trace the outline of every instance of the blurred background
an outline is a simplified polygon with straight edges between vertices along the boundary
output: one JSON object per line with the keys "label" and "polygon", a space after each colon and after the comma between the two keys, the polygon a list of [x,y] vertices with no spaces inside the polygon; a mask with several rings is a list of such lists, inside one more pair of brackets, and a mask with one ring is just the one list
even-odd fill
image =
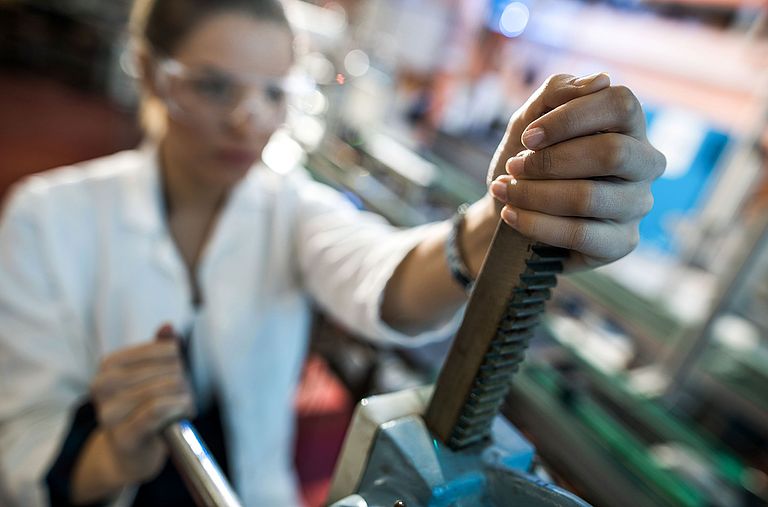
{"label": "blurred background", "polygon": [[[339,189],[360,207],[375,210],[397,225],[408,226],[449,217],[460,203],[474,201],[483,194],[486,168],[511,113],[552,73],[584,75],[607,70],[614,82],[629,85],[644,104],[652,143],[668,157],[667,173],[654,184],[655,208],[642,224],[640,248],[623,260],[600,270],[563,277],[523,369],[518,373],[504,412],[537,447],[539,468],[596,506],[768,506],[768,28],[768,4],[763,0],[349,0],[329,2],[284,1],[297,35],[298,67],[315,85],[293,103],[287,125],[274,136],[264,160],[278,172],[302,163],[314,177]],[[22,175],[135,147],[142,140],[136,117],[137,95],[130,72],[125,25],[129,0],[0,0],[0,196]],[[406,352],[379,349],[361,342],[318,313],[311,353],[296,401],[299,417],[296,459],[308,505],[323,505],[334,463],[356,399],[433,381],[448,345]]]}

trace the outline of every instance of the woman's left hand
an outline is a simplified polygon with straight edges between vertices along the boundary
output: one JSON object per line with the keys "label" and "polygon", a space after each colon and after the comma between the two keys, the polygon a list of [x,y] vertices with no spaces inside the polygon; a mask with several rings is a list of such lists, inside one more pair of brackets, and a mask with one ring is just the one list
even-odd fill
{"label": "woman's left hand", "polygon": [[[574,92],[572,76],[553,76],[510,122],[510,128],[491,168],[490,193],[504,205],[500,215],[505,222],[532,240],[572,250],[572,255],[566,266],[568,270],[599,266],[621,258],[633,250],[639,241],[638,226],[640,219],[650,211],[653,201],[650,189],[651,183],[662,174],[665,166],[665,157],[649,143],[645,131],[645,119],[641,106],[632,92],[624,86],[596,86],[587,94]],[[503,146],[505,142],[523,148],[519,152]],[[508,174],[499,175],[502,165]]]}

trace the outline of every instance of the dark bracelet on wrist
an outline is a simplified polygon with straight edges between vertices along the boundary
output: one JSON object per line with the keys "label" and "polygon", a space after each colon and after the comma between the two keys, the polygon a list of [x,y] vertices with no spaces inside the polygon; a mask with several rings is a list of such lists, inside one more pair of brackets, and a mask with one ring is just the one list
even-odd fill
{"label": "dark bracelet on wrist", "polygon": [[462,204],[452,218],[452,226],[446,241],[446,257],[448,266],[452,276],[457,283],[468,292],[472,290],[474,281],[466,264],[459,248],[458,241],[459,234],[464,223],[466,213],[469,207],[469,204]]}

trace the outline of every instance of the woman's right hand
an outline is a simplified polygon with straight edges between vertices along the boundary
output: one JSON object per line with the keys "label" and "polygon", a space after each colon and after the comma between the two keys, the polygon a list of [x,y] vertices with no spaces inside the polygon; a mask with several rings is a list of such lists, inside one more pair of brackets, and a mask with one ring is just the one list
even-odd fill
{"label": "woman's right hand", "polygon": [[103,360],[92,385],[92,397],[100,427],[125,485],[151,480],[160,472],[165,462],[167,450],[160,436],[161,429],[175,420],[194,416],[195,404],[191,388],[187,380],[178,342],[170,325],[164,325],[157,332],[155,341],[121,350],[108,356]]}

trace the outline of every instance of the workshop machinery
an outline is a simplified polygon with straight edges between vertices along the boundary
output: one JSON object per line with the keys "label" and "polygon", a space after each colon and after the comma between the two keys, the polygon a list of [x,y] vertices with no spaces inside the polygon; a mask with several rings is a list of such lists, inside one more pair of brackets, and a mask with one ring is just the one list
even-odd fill
{"label": "workshop machinery", "polygon": [[587,506],[586,502],[565,491],[530,474],[534,453],[533,448],[499,412],[525,351],[568,252],[562,249],[532,243],[504,224],[500,223],[469,301],[464,319],[434,388],[380,396],[362,400],[357,410],[337,467],[330,495],[333,507],[446,506]]}

